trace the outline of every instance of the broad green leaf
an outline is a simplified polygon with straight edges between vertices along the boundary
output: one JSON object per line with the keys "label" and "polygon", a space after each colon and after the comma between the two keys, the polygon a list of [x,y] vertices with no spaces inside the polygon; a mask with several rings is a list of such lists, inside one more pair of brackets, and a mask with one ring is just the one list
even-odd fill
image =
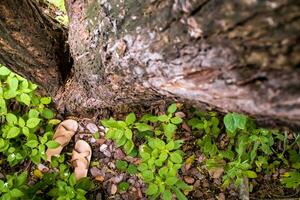
{"label": "broad green leaf", "polygon": [[19,117],[18,124],[20,127],[24,127],[26,123],[25,122],[23,118],[21,117]]}
{"label": "broad green leaf", "polygon": [[48,124],[55,125],[59,124],[61,121],[61,120],[56,119],[52,119],[48,121]]}
{"label": "broad green leaf", "polygon": [[132,139],[132,135],[133,135],[132,131],[130,129],[126,129],[125,132],[125,137],[130,140]]}
{"label": "broad green leaf", "polygon": [[152,183],[150,183],[146,191],[146,194],[149,195],[153,195],[157,193],[158,191],[158,186],[156,184]]}
{"label": "broad green leaf", "polygon": [[165,190],[163,193],[163,197],[162,195],[163,198],[161,199],[166,200],[172,200],[172,194],[170,190]]}
{"label": "broad green leaf", "polygon": [[7,109],[5,100],[2,98],[0,98],[0,115],[6,114],[7,113]]}
{"label": "broad green leaf", "polygon": [[175,183],[179,180],[178,179],[177,177],[169,177],[166,179],[166,183],[171,186],[175,184],[177,184]]}
{"label": "broad green leaf", "polygon": [[135,123],[135,128],[139,130],[141,132],[148,131],[153,129],[153,127],[147,124],[143,123]]}
{"label": "broad green leaf", "polygon": [[169,117],[166,115],[160,115],[157,117],[158,121],[163,122],[168,122],[169,121]]}
{"label": "broad green leaf", "polygon": [[14,77],[10,78],[7,80],[7,81],[10,89],[14,91],[16,91],[18,87],[18,83],[19,83],[18,79]]}
{"label": "broad green leaf", "polygon": [[126,154],[130,154],[134,147],[134,143],[130,140],[128,140],[124,146],[124,151],[125,149]]}
{"label": "broad green leaf", "polygon": [[235,113],[227,113],[224,118],[224,122],[226,129],[230,131],[231,133],[235,132],[237,128],[241,129],[245,129],[246,124],[247,120],[247,117],[243,115]]}
{"label": "broad green leaf", "polygon": [[137,173],[137,167],[135,165],[131,164],[129,164],[127,170],[128,173],[132,175]]}
{"label": "broad green leaf", "polygon": [[121,171],[126,171],[128,164],[126,161],[121,160],[117,160],[116,163],[116,168]]}
{"label": "broad green leaf", "polygon": [[182,163],[182,156],[177,152],[172,152],[170,155],[170,157],[171,161],[175,163],[180,163],[178,164]]}
{"label": "broad green leaf", "polygon": [[122,183],[119,183],[117,187],[118,189],[118,191],[127,191],[127,190],[129,187],[129,183],[125,182],[120,182]]}
{"label": "broad green leaf", "polygon": [[28,128],[34,128],[40,123],[41,119],[37,118],[31,118],[27,120],[26,125]]}
{"label": "broad green leaf", "polygon": [[24,93],[23,92],[20,96],[20,97],[21,103],[22,101],[25,105],[29,106],[30,104],[31,99],[29,95]]}
{"label": "broad green leaf", "polygon": [[51,103],[51,97],[42,97],[40,100],[41,104],[45,104],[46,105]]}
{"label": "broad green leaf", "polygon": [[171,139],[174,135],[177,128],[177,126],[171,123],[167,124],[164,124],[163,127],[165,135],[168,139]]}
{"label": "broad green leaf", "polygon": [[28,117],[31,118],[38,118],[39,114],[39,112],[35,109],[30,109],[28,113]]}
{"label": "broad green leaf", "polygon": [[48,119],[52,119],[55,115],[53,111],[47,108],[44,108],[41,115],[45,118]]}
{"label": "broad green leaf", "polygon": [[152,171],[148,170],[143,171],[141,172],[141,176],[142,176],[144,180],[148,182],[153,180],[154,179],[154,175]]}
{"label": "broad green leaf", "polygon": [[0,75],[2,76],[6,76],[10,74],[12,72],[7,68],[5,67],[0,65],[1,66],[0,69]]}
{"label": "broad green leaf", "polygon": [[20,132],[20,128],[16,127],[11,127],[8,132],[7,134],[7,138],[14,138],[18,136]]}
{"label": "broad green leaf", "polygon": [[177,200],[188,200],[184,194],[178,189],[174,187],[173,188],[173,189],[177,198],[179,199]]}
{"label": "broad green leaf", "polygon": [[169,114],[176,112],[177,108],[176,103],[171,104],[168,108],[167,111]]}
{"label": "broad green leaf", "polygon": [[14,188],[10,191],[10,195],[15,198],[19,198],[25,195],[24,194],[24,193],[20,190],[16,188]]}
{"label": "broad green leaf", "polygon": [[175,116],[176,117],[171,118],[171,122],[174,124],[178,124],[182,123],[183,120],[179,117]]}
{"label": "broad green leaf", "polygon": [[10,113],[9,112],[6,116],[6,120],[10,126],[11,125],[17,124],[18,120],[16,116],[14,114]]}
{"label": "broad green leaf", "polygon": [[48,148],[53,149],[58,147],[61,145],[59,143],[53,140],[51,140],[47,142],[46,145]]}
{"label": "broad green leaf", "polygon": [[71,187],[74,187],[76,183],[76,179],[74,174],[73,172],[70,176],[68,181]]}
{"label": "broad green leaf", "polygon": [[26,143],[24,144],[27,146],[33,148],[37,147],[38,143],[39,142],[35,140],[31,140]]}
{"label": "broad green leaf", "polygon": [[125,121],[127,125],[131,125],[132,124],[136,121],[136,117],[134,113],[133,112],[129,114],[126,116],[126,117]]}
{"label": "broad green leaf", "polygon": [[18,187],[24,185],[27,180],[28,172],[26,172],[28,171],[24,172],[20,174],[16,177],[16,186]]}

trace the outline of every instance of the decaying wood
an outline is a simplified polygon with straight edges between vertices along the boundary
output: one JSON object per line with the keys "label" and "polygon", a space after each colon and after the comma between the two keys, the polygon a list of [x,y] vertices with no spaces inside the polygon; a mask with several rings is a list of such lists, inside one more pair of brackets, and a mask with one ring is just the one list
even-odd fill
{"label": "decaying wood", "polygon": [[245,113],[261,119],[283,122],[300,127],[300,2],[296,0],[234,0],[230,1],[214,0],[146,0],[142,1],[106,0],[73,1],[67,0],[67,7],[70,20],[68,41],[74,62],[73,69],[73,76],[68,79],[63,91],[57,94],[55,99],[59,107],[71,112],[80,113],[119,106],[147,104],[163,97],[178,98],[187,102],[225,112],[232,111]]}

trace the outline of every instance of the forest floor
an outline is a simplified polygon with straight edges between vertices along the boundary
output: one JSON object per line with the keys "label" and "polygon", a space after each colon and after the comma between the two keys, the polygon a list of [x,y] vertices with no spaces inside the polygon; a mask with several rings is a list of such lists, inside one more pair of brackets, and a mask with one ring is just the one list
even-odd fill
{"label": "forest floor", "polygon": [[[122,149],[117,147],[114,142],[105,138],[106,128],[99,123],[89,119],[78,119],[80,124],[79,129],[72,144],[68,145],[67,152],[67,156],[72,151],[72,147],[75,142],[80,139],[86,140],[91,146],[93,151],[93,155],[88,176],[92,178],[97,183],[97,187],[92,194],[87,199],[122,199],[126,200],[139,199],[148,199],[145,194],[147,187],[140,177],[140,176],[134,173],[129,173],[125,170],[121,170],[116,167],[118,161],[125,161],[129,164],[137,165],[141,162],[141,158],[135,157],[127,156]],[[187,184],[191,185],[193,189],[187,194],[188,199],[207,199],[211,200],[216,199],[220,200],[227,199],[236,199],[247,198],[247,194],[240,194],[240,188],[231,183],[227,188],[222,186],[223,169],[212,171],[207,169],[205,163],[206,157],[201,151],[197,142],[204,134],[199,131],[193,131],[188,124],[188,119],[191,115],[190,110],[186,108],[182,108],[179,113],[184,113],[184,121],[176,132],[177,138],[185,141],[181,149],[185,152],[184,163],[181,168],[179,175]],[[249,179],[250,190],[249,199],[299,199],[300,195],[300,189],[290,189],[284,188],[280,182],[280,177],[288,171],[278,166],[274,173],[267,174],[259,173],[256,179]],[[166,108],[163,104],[159,106],[152,107],[143,112],[159,115],[165,113]],[[129,187],[124,192],[117,186],[123,182],[129,183]],[[216,143],[220,146],[225,143],[227,139],[221,136]],[[126,115],[119,114],[114,118],[125,119]],[[137,147],[141,144],[136,137]],[[137,116],[141,116],[146,113],[136,113]],[[242,185],[248,190],[248,185]],[[222,130],[225,134],[225,130],[223,126]],[[293,139],[291,135],[290,139]]]}

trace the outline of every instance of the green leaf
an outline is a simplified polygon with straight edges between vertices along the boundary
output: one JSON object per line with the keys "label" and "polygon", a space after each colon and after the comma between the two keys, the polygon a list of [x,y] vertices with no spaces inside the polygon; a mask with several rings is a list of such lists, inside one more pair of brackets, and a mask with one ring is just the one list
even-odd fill
{"label": "green leaf", "polygon": [[168,122],[169,121],[169,117],[166,115],[159,115],[157,118],[158,121],[163,122]]}
{"label": "green leaf", "polygon": [[48,148],[53,149],[58,147],[61,145],[59,143],[53,140],[51,140],[47,142],[46,145]]}
{"label": "green leaf", "polygon": [[95,188],[95,184],[87,177],[84,177],[77,181],[76,188],[86,190],[84,191],[89,191]]}
{"label": "green leaf", "polygon": [[48,124],[55,125],[59,124],[61,121],[61,120],[56,119],[53,119],[49,120]]}
{"label": "green leaf", "polygon": [[118,189],[118,191],[127,191],[129,187],[129,183],[125,182],[120,182],[122,183],[119,183],[117,187]]}
{"label": "green leaf", "polygon": [[166,149],[170,151],[171,150],[173,150],[175,146],[175,142],[172,140],[166,145]]}
{"label": "green leaf", "polygon": [[133,135],[132,131],[130,129],[126,129],[125,132],[125,137],[130,140],[132,139],[132,135]]}
{"label": "green leaf", "polygon": [[34,128],[40,123],[41,119],[37,118],[31,118],[27,120],[26,125],[28,128]]}
{"label": "green leaf", "polygon": [[10,113],[9,112],[6,116],[6,120],[10,126],[11,125],[17,124],[18,120],[16,116],[14,114]]}
{"label": "green leaf", "polygon": [[28,118],[38,118],[39,114],[39,112],[35,109],[30,109],[28,113]]}
{"label": "green leaf", "polygon": [[130,140],[128,140],[124,146],[125,153],[127,154],[127,155],[131,153],[131,152],[134,148],[134,143]]}
{"label": "green leaf", "polygon": [[178,189],[177,188],[173,188],[174,191],[176,196],[178,199],[179,200],[188,200],[184,194]]}
{"label": "green leaf", "polygon": [[158,186],[156,184],[152,183],[150,183],[146,191],[146,194],[149,195],[153,195],[157,193],[158,191]]}
{"label": "green leaf", "polygon": [[175,184],[177,184],[175,183],[179,180],[178,179],[177,177],[169,177],[166,179],[166,183],[171,186]]}
{"label": "green leaf", "polygon": [[182,123],[183,120],[179,117],[175,116],[176,117],[171,118],[171,122],[174,124],[178,124]]}
{"label": "green leaf", "polygon": [[27,146],[33,148],[37,147],[38,143],[39,142],[35,140],[31,140],[26,143],[24,144]]}
{"label": "green leaf", "polygon": [[145,161],[149,159],[150,158],[150,154],[144,151],[140,151],[140,155],[143,161]]}
{"label": "green leaf", "polygon": [[132,164],[129,164],[128,169],[127,167],[127,172],[132,175],[137,173],[137,171],[138,171],[136,166]]}
{"label": "green leaf", "polygon": [[10,195],[15,198],[18,198],[24,196],[24,193],[20,190],[16,188],[15,188],[10,191]]}
{"label": "green leaf", "polygon": [[25,105],[29,106],[31,101],[31,99],[29,95],[24,93],[23,92],[20,96],[20,101],[24,103]]}
{"label": "green leaf", "polygon": [[51,103],[51,97],[42,97],[40,100],[41,104],[45,104],[46,105]]}
{"label": "green leaf", "polygon": [[126,116],[126,117],[125,121],[127,125],[131,125],[132,124],[136,121],[136,117],[134,113],[133,112],[129,114]]}
{"label": "green leaf", "polygon": [[168,139],[171,139],[174,135],[177,128],[177,126],[171,123],[167,124],[164,124],[163,127],[165,135]]}
{"label": "green leaf", "polygon": [[244,171],[244,174],[249,178],[256,178],[257,176],[257,175],[254,171],[246,170],[248,171]]}
{"label": "green leaf", "polygon": [[69,178],[69,181],[68,181],[70,185],[70,186],[74,187],[76,183],[76,180],[75,175],[76,174],[72,173]]}
{"label": "green leaf", "polygon": [[7,113],[7,109],[5,100],[2,98],[0,98],[0,115],[6,114]]}
{"label": "green leaf", "polygon": [[126,171],[128,164],[126,161],[121,160],[117,160],[116,163],[116,168],[121,171]]}
{"label": "green leaf", "polygon": [[169,114],[176,112],[177,108],[176,103],[171,104],[168,108],[167,111]]}
{"label": "green leaf", "polygon": [[21,127],[24,127],[26,123],[25,122],[23,118],[21,117],[19,117],[18,125]]}
{"label": "green leaf", "polygon": [[14,77],[10,78],[7,80],[7,82],[8,84],[10,89],[13,91],[16,91],[18,87],[18,83],[19,83],[18,79]]}
{"label": "green leaf", "polygon": [[8,132],[7,134],[7,138],[14,138],[18,136],[20,132],[20,128],[16,127],[11,127]]}
{"label": "green leaf", "polygon": [[3,66],[1,66],[0,69],[0,75],[2,76],[6,76],[10,74],[11,72],[9,69]]}
{"label": "green leaf", "polygon": [[172,194],[170,190],[165,190],[163,193],[162,199],[165,200],[172,200]]}
{"label": "green leaf", "polygon": [[154,175],[152,171],[148,170],[143,171],[141,172],[141,176],[142,176],[144,180],[148,182],[153,180],[154,179]]}
{"label": "green leaf", "polygon": [[52,119],[55,115],[53,111],[47,108],[44,108],[41,115],[45,118],[48,119]]}
{"label": "green leaf", "polygon": [[227,113],[224,118],[224,122],[226,129],[230,131],[231,133],[235,132],[237,128],[241,129],[245,129],[246,124],[247,120],[247,117],[243,115],[235,113]]}
{"label": "green leaf", "polygon": [[143,123],[135,123],[135,128],[139,130],[138,131],[142,132],[147,131],[153,130],[153,127],[147,124]]}
{"label": "green leaf", "polygon": [[174,152],[170,153],[170,158],[172,162],[181,164],[182,162],[182,156],[177,152]]}

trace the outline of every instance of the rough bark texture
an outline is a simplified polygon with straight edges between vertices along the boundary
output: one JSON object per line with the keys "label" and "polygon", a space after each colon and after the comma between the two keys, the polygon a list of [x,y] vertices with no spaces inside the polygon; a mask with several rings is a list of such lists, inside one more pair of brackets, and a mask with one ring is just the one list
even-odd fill
{"label": "rough bark texture", "polygon": [[39,4],[34,0],[20,0],[16,1],[6,0],[1,0],[0,5],[0,62],[20,74],[39,84],[48,94],[55,95],[60,87],[62,86],[63,80],[70,69],[70,60],[67,46],[64,46],[67,35],[66,30],[62,28],[62,26],[48,17],[42,12]]}
{"label": "rough bark texture", "polygon": [[122,105],[129,105],[146,104],[162,97],[177,97],[188,102],[225,112],[229,111],[242,112],[263,119],[283,122],[300,126],[300,0],[234,0],[230,1],[216,0],[94,0],[85,1],[79,0],[74,1],[68,0],[67,5],[70,20],[69,33],[69,42],[72,56],[74,60],[73,71],[73,76],[69,78],[63,92],[57,94],[55,99],[59,107],[72,112],[94,111],[98,109],[111,108]]}

